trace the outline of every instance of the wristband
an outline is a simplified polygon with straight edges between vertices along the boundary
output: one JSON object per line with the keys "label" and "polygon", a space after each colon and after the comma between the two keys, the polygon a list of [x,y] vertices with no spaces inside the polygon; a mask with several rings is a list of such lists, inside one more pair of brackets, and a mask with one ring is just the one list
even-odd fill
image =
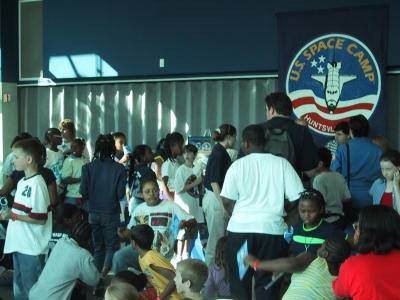
{"label": "wristband", "polygon": [[259,261],[261,260],[255,260],[252,265],[252,267],[256,272],[259,267],[261,262]]}

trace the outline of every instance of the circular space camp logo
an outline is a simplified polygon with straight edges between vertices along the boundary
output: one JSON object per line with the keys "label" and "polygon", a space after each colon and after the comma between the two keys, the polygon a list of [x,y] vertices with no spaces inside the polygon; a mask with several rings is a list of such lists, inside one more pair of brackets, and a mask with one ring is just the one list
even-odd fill
{"label": "circular space camp logo", "polygon": [[348,120],[349,117],[360,114],[369,119],[377,106],[381,92],[381,75],[376,59],[368,47],[359,40],[349,35],[339,34],[327,34],[314,39],[298,51],[291,63],[286,76],[286,92],[291,98],[295,115],[308,123],[309,127],[318,133],[326,135],[333,135],[337,123]]}

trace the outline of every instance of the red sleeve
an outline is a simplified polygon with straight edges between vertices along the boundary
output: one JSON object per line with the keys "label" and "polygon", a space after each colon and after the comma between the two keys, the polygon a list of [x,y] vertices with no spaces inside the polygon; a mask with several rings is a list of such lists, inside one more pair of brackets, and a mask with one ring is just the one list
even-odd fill
{"label": "red sleeve", "polygon": [[337,297],[350,297],[351,295],[351,291],[350,289],[352,285],[351,279],[353,276],[352,272],[353,272],[355,268],[351,266],[351,261],[347,260],[341,265],[338,277],[333,281],[332,285],[334,293]]}

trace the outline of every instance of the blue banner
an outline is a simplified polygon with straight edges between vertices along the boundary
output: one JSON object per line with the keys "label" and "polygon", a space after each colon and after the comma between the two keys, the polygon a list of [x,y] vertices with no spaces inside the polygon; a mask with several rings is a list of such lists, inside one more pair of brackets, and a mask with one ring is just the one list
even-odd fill
{"label": "blue banner", "polygon": [[386,66],[388,26],[388,6],[362,6],[357,7],[299,12],[278,13],[279,77],[279,89],[287,93],[292,101],[295,117],[304,120],[311,130],[318,144],[323,144],[334,135],[334,128],[339,122],[346,121],[352,116],[362,114],[369,120],[372,133],[384,135],[386,130],[385,121],[384,84]]}

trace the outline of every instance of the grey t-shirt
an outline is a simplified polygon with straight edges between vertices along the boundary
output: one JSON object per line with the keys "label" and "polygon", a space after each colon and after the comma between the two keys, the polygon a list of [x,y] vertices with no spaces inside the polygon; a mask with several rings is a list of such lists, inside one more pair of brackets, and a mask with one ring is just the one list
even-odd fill
{"label": "grey t-shirt", "polygon": [[95,286],[99,279],[99,273],[95,265],[92,255],[86,250],[82,248],[71,238],[62,238],[57,243],[53,249],[38,280],[29,292],[29,300],[66,300],[70,299],[74,287],[78,279],[90,286]]}
{"label": "grey t-shirt", "polygon": [[[330,213],[334,214],[343,215],[343,206],[342,201],[346,199],[350,199],[351,195],[349,190],[345,178],[341,174],[337,172],[323,172],[319,174],[314,178],[313,183],[313,188],[321,192],[324,197],[325,201],[325,207],[326,213]],[[334,222],[339,219],[339,216],[331,216],[325,219],[330,223]]]}

